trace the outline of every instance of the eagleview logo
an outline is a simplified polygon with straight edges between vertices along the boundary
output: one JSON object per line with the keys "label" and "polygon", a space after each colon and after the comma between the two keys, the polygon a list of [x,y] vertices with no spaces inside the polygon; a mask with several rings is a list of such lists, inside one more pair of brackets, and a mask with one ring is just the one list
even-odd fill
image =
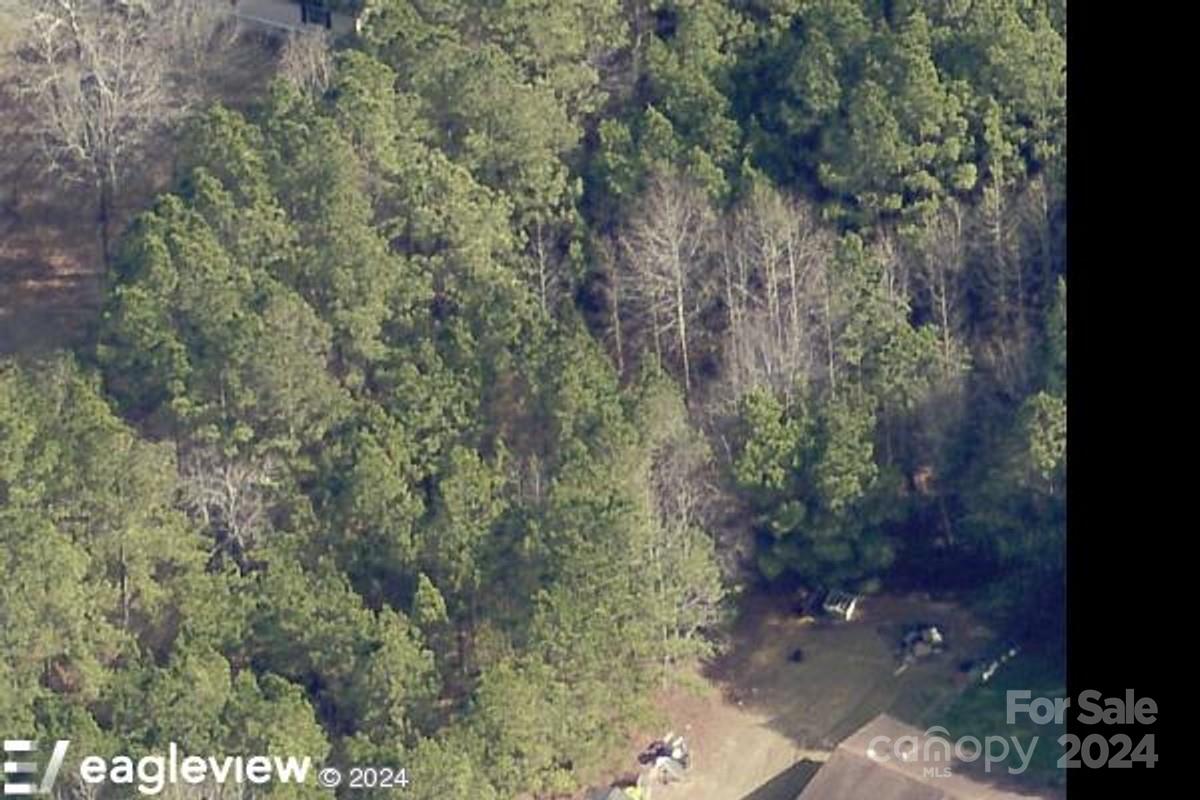
{"label": "eagleview logo", "polygon": [[[182,754],[177,742],[168,742],[167,755],[146,755],[136,758],[126,755],[116,755],[109,759],[93,754],[84,756],[79,762],[77,778],[84,784],[108,783],[133,787],[141,795],[157,795],[168,785],[180,783],[196,785],[211,782],[216,784],[237,783],[264,784],[273,781],[304,784],[311,768],[311,758],[307,756],[202,756]],[[10,757],[4,761],[4,795],[47,795],[53,789],[71,741],[58,739],[41,776],[36,756],[38,745],[34,740],[15,739],[3,741],[5,751]]]}
{"label": "eagleview logo", "polygon": [[34,783],[38,770],[38,763],[32,759],[37,751],[37,742],[25,739],[15,739],[3,741],[3,748],[7,756],[14,756],[22,760],[5,760],[3,766],[5,778],[3,795],[18,795],[49,794],[63,762],[70,743],[69,740],[57,740],[40,782]]}

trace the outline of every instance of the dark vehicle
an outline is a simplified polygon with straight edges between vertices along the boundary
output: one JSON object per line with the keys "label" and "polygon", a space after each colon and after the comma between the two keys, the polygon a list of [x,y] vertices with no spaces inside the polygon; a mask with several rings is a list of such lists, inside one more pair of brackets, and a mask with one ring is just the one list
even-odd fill
{"label": "dark vehicle", "polygon": [[638,762],[643,765],[656,763],[663,759],[673,760],[680,768],[685,769],[690,765],[690,752],[683,737],[669,733],[661,739],[653,742],[638,756]]}
{"label": "dark vehicle", "polygon": [[928,623],[914,623],[906,629],[900,642],[899,649],[901,654],[911,652],[918,657],[943,652],[946,648],[945,636],[940,626]]}
{"label": "dark vehicle", "polygon": [[906,628],[901,638],[896,651],[896,657],[901,663],[894,674],[899,675],[913,663],[918,660],[944,652],[947,646],[944,633],[941,627],[936,624],[918,622],[910,625]]}

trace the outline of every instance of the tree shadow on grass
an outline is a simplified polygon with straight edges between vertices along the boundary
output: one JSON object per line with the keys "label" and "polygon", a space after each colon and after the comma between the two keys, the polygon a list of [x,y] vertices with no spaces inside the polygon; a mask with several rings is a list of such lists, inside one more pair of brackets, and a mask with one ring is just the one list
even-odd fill
{"label": "tree shadow on grass", "polygon": [[[795,742],[799,750],[832,751],[839,743],[883,712],[920,730],[942,722],[968,684],[958,669],[960,662],[992,647],[994,634],[961,606],[918,595],[873,597],[865,603],[861,621],[823,625],[802,622],[786,598],[763,596],[747,598],[745,611],[730,636],[724,655],[706,666],[705,676],[721,687],[728,700],[769,718],[768,726]],[[897,676],[894,649],[904,627],[917,621],[939,624],[947,634],[948,652],[915,664]],[[802,788],[801,778],[819,765],[803,761],[767,780],[744,800],[794,800]],[[793,656],[798,649],[804,654],[798,660]]]}

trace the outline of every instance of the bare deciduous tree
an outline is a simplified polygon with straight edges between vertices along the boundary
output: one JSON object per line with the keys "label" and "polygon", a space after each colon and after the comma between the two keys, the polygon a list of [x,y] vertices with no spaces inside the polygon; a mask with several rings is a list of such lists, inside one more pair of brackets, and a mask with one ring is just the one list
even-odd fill
{"label": "bare deciduous tree", "polygon": [[985,188],[982,200],[968,218],[970,222],[968,240],[970,250],[968,284],[973,297],[973,333],[976,362],[1004,392],[1014,395],[1024,392],[1028,380],[1027,355],[1031,339],[1032,315],[1028,314],[1025,272],[1028,265],[1022,257],[1020,245],[1020,210],[1018,200],[1010,191],[991,184]]}
{"label": "bare deciduous tree", "polygon": [[714,627],[720,616],[724,592],[715,544],[709,531],[718,493],[712,471],[713,461],[705,438],[688,424],[686,412],[675,398],[659,395],[657,407],[647,418],[650,446],[642,479],[651,519],[643,542],[649,582],[646,588],[652,598],[660,638],[661,678],[667,686],[674,666],[681,661],[712,651],[703,634],[704,630]]}
{"label": "bare deciduous tree", "polygon": [[995,322],[1002,329],[1009,329],[1018,337],[1024,336],[1024,271],[1026,265],[1022,262],[1019,244],[1019,210],[1011,191],[1001,186],[993,184],[985,186],[982,198],[971,217],[972,229],[970,238],[974,253],[976,289]]}
{"label": "bare deciduous tree", "polygon": [[109,255],[109,219],[116,196],[128,168],[139,163],[149,141],[168,128],[186,111],[195,93],[195,62],[207,56],[221,22],[228,16],[203,0],[151,0],[126,4],[96,0],[31,0],[32,10],[16,70],[18,92],[31,111],[42,153],[50,169],[67,181],[88,184],[96,191],[98,227],[105,258]]}
{"label": "bare deciduous tree", "polygon": [[140,0],[139,5],[151,19],[152,40],[160,47],[168,48],[172,54],[169,63],[173,70],[173,86],[174,90],[192,94],[192,100],[205,92],[207,81],[225,67],[222,58],[237,40],[238,24],[227,3],[220,0]]}
{"label": "bare deciduous tree", "polygon": [[1055,181],[1040,174],[1031,179],[1019,198],[1019,211],[1025,233],[1023,248],[1026,260],[1033,266],[1032,273],[1039,290],[1038,301],[1047,302],[1053,294],[1053,288],[1056,284],[1056,259],[1062,257],[1056,250],[1056,227],[1060,222],[1063,200],[1059,195]]}
{"label": "bare deciduous tree", "polygon": [[289,34],[284,43],[279,64],[279,74],[286,81],[304,93],[316,96],[322,95],[331,83],[333,71],[333,60],[330,39],[325,30],[317,28],[311,31],[296,31]]}
{"label": "bare deciduous tree", "polygon": [[663,352],[662,334],[672,329],[682,362],[685,391],[691,391],[691,372],[688,323],[702,305],[708,274],[708,249],[715,222],[714,213],[703,190],[680,177],[655,174],[622,239],[624,262],[630,277],[623,288],[635,298],[651,329],[656,354],[661,360]]}
{"label": "bare deciduous tree", "polygon": [[822,280],[833,250],[833,234],[821,227],[807,204],[785,196],[765,185],[759,185],[727,220],[723,258],[730,326],[726,346],[726,373],[735,398],[752,386],[767,385],[788,395],[810,379],[823,335],[820,325],[825,298]]}
{"label": "bare deciduous tree", "polygon": [[963,335],[966,322],[966,290],[964,275],[967,262],[966,214],[961,205],[951,199],[946,202],[913,244],[910,258],[914,264],[914,281],[916,290],[923,293],[939,330],[942,352],[942,365],[947,374],[956,371],[960,358],[959,338]]}
{"label": "bare deciduous tree", "polygon": [[274,484],[275,464],[269,457],[256,461],[228,456],[214,449],[204,448],[195,450],[181,459],[181,482],[184,507],[207,527],[215,539],[213,557],[228,554],[242,567],[246,566],[246,553],[254,544],[257,537],[267,526],[267,493]]}
{"label": "bare deciduous tree", "polygon": [[615,253],[618,245],[607,237],[596,237],[593,241],[594,260],[599,265],[601,273],[607,277],[607,298],[611,339],[615,354],[618,375],[623,376],[625,372],[624,341],[621,318],[623,297],[622,290],[622,276]]}
{"label": "bare deciduous tree", "polygon": [[789,337],[780,342],[775,335],[775,328],[766,310],[753,310],[744,316],[736,336],[727,337],[724,350],[724,382],[726,395],[722,398],[731,409],[747,391],[757,387],[767,387],[785,397],[792,397],[798,388],[821,362],[823,351],[815,349],[823,340],[808,336],[797,339]]}

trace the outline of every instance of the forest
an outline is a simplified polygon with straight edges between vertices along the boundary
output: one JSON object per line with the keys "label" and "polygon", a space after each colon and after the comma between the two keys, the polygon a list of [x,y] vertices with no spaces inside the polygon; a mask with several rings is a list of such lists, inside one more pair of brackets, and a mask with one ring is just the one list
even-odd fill
{"label": "forest", "polygon": [[[18,95],[36,120],[45,166],[98,212],[103,304],[80,347],[0,359],[0,728],[102,754],[159,752],[171,740],[196,753],[309,753],[318,762],[396,764],[413,774],[412,799],[551,797],[576,790],[649,715],[651,694],[715,651],[744,594],[817,586],[867,593],[912,586],[959,592],[1004,632],[1055,651],[1063,645],[1066,477],[1066,0],[368,0],[358,35],[288,41],[263,91],[232,104],[217,86],[219,26],[191,0],[20,0],[34,21],[19,50]],[[126,221],[107,211],[151,164],[170,173],[167,187]],[[273,785],[263,796],[322,795],[315,786]]]}

